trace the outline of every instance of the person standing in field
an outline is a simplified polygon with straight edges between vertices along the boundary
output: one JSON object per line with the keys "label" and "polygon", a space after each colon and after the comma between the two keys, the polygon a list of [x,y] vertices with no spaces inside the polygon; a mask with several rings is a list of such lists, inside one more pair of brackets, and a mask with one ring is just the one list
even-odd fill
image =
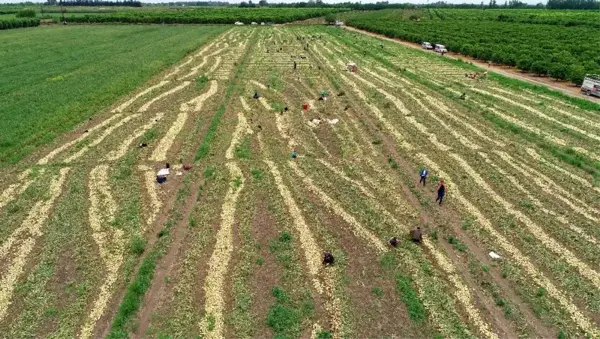
{"label": "person standing in field", "polygon": [[439,199],[439,205],[441,205],[446,192],[445,180],[444,182],[444,180],[440,178],[440,180],[438,184],[437,194],[436,203]]}
{"label": "person standing in field", "polygon": [[420,182],[418,182],[423,184],[424,187],[426,185],[426,181],[428,173],[428,169],[427,168],[423,168],[420,173]]}

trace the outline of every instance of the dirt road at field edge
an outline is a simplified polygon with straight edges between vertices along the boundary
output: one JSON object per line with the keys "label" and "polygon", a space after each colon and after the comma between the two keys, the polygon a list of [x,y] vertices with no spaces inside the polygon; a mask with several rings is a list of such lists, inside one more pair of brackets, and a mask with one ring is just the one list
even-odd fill
{"label": "dirt road at field edge", "polygon": [[[553,90],[559,91],[566,95],[596,103],[600,103],[600,100],[593,97],[583,95],[580,91],[580,87],[574,87],[571,83],[565,82],[557,82],[549,78],[537,77],[530,73],[520,73],[521,71],[516,68],[500,65],[489,65],[485,62],[480,61],[468,56],[452,52],[448,52],[444,56],[454,59],[462,59],[471,63],[481,68],[486,69],[501,75],[538,85],[545,86]],[[371,36],[381,39],[398,43],[416,49],[423,50],[419,44],[406,41],[394,38],[390,38],[384,35],[348,26],[342,28]]]}

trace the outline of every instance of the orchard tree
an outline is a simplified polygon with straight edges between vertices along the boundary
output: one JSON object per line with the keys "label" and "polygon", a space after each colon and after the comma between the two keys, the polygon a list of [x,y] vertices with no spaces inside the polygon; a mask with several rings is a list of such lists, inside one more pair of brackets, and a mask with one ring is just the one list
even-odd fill
{"label": "orchard tree", "polygon": [[586,74],[585,69],[582,65],[571,65],[568,70],[567,75],[567,79],[577,85],[581,85]]}

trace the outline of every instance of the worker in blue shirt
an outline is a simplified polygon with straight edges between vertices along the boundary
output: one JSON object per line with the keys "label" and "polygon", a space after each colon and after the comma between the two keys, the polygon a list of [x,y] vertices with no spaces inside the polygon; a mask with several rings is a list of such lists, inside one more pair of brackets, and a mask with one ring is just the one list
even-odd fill
{"label": "worker in blue shirt", "polygon": [[420,183],[424,184],[422,185],[424,186],[426,185],[426,181],[428,173],[428,169],[427,168],[423,168],[420,172]]}

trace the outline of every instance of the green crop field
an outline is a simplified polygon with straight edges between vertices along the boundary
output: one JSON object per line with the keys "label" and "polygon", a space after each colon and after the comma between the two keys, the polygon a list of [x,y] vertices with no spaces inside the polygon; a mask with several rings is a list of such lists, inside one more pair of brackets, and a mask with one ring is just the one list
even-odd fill
{"label": "green crop field", "polygon": [[[0,32],[0,164],[0,339],[75,338],[141,339],[220,338],[334,339],[351,338],[574,338],[600,338],[600,151],[600,104],[494,73],[472,79],[464,74],[485,71],[474,65],[353,30],[322,25],[89,25],[47,25]],[[515,14],[514,25],[559,26],[562,16],[529,17],[526,10]],[[574,11],[579,24],[562,28],[583,28],[595,25]],[[435,10],[436,15],[469,16],[471,11]],[[423,10],[402,11],[408,21]],[[482,17],[478,21],[482,26],[495,20]]]}
{"label": "green crop field", "polygon": [[190,26],[164,27],[109,26],[105,27],[59,27],[35,29],[11,30],[0,33],[0,43],[3,47],[0,52],[0,116],[2,123],[0,127],[0,167],[17,162],[24,156],[101,111],[111,104],[115,98],[131,91],[157,72],[164,69],[198,47],[207,39],[223,30],[223,28]]}

